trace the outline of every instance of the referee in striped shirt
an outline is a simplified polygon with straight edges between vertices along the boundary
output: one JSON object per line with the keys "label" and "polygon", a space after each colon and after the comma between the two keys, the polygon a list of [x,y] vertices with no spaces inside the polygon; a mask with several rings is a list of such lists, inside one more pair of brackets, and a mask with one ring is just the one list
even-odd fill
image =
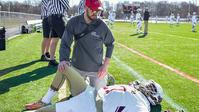
{"label": "referee in striped shirt", "polygon": [[[48,10],[49,12],[48,4],[48,0],[42,0],[41,5],[41,16],[42,20],[43,34],[43,38],[44,36],[41,46],[41,59],[39,60],[44,61],[50,61],[51,59],[51,62],[48,62],[52,65],[51,63],[55,62],[56,63],[55,59],[54,58],[55,53],[56,49],[56,42],[52,42],[51,44],[51,40],[52,40],[56,41],[58,37],[58,36],[52,33],[51,30],[48,20],[49,13]],[[50,54],[49,51],[49,47],[50,49]]]}
{"label": "referee in striped shirt", "polygon": [[43,39],[41,45],[41,55],[42,53],[41,57],[41,61],[48,61],[50,57],[49,49],[51,38],[49,37],[51,37],[50,33],[50,29],[48,21],[48,10],[47,3],[48,5],[48,0],[42,0],[41,3],[41,17],[42,21],[43,35]]}
{"label": "referee in striped shirt", "polygon": [[[56,51],[56,47],[59,40],[59,38],[61,38],[63,34],[65,28],[65,24],[63,20],[64,13],[70,8],[69,4],[69,0],[49,0],[48,3],[48,12],[49,18],[48,16],[48,21],[50,25],[51,30],[51,34],[56,37],[60,37],[58,38],[53,38],[51,41],[52,46],[55,46],[53,47],[54,49],[52,50]],[[51,56],[49,63],[49,66],[57,66],[58,64],[58,63],[54,58],[54,56]]]}

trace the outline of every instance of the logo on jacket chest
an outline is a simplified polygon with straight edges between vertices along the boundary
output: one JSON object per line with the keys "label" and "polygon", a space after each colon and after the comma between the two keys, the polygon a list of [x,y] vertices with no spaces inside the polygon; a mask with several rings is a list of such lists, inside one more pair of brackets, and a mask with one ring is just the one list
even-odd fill
{"label": "logo on jacket chest", "polygon": [[90,33],[92,34],[91,35],[97,38],[100,38],[100,35],[96,34],[98,33],[94,31]]}

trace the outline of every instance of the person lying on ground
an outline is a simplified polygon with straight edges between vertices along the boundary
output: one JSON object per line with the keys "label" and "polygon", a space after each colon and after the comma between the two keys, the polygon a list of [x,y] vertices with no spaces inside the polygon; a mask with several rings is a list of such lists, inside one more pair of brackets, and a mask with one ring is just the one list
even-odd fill
{"label": "person lying on ground", "polygon": [[[86,83],[79,73],[71,66],[70,66],[63,72],[61,72],[57,71],[56,75],[50,88],[45,96],[40,100],[36,102],[24,105],[27,110],[30,110],[39,109],[35,111],[37,112],[161,112],[161,103],[163,99],[163,91],[160,85],[154,81],[153,80],[135,81],[127,85],[117,85],[107,86],[97,90]],[[65,77],[67,80],[72,97],[71,99],[61,101],[51,105],[50,104],[52,98],[59,89],[62,84],[57,82],[63,82],[62,77]]]}

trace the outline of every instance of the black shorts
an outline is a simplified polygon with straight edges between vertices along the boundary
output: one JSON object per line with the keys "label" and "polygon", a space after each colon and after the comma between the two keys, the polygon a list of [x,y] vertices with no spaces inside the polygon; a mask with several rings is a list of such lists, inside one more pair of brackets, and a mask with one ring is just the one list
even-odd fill
{"label": "black shorts", "polygon": [[48,21],[48,18],[47,17],[42,20],[43,36],[45,38],[56,38],[59,36],[54,32],[52,31]]}
{"label": "black shorts", "polygon": [[65,22],[63,20],[63,16],[59,14],[52,14],[54,15],[50,15],[48,18],[48,20],[52,33],[52,35],[56,36],[61,38],[64,32],[65,28]]}

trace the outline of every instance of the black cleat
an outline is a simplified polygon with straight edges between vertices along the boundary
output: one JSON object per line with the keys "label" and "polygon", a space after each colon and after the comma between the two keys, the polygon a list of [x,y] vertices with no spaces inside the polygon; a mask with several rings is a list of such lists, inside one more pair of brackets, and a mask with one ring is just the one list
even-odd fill
{"label": "black cleat", "polygon": [[47,58],[50,58],[50,56],[49,52],[46,52],[45,55]]}
{"label": "black cleat", "polygon": [[48,66],[58,66],[59,63],[55,60],[50,60]]}
{"label": "black cleat", "polygon": [[40,59],[42,61],[49,61],[49,57],[48,59],[45,55],[42,55]]}

